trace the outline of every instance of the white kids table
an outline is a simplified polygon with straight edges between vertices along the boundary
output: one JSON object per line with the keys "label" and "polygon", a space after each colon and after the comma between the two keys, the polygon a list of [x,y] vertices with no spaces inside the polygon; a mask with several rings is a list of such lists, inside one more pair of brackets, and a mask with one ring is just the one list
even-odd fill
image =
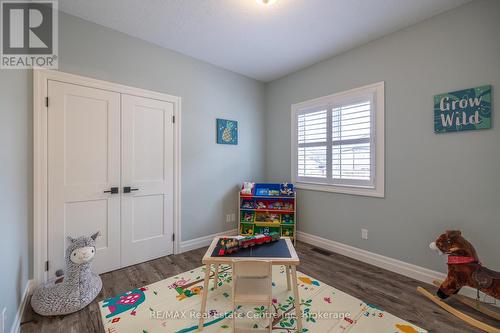
{"label": "white kids table", "polygon": [[282,265],[286,266],[287,283],[288,290],[293,289],[297,327],[297,331],[302,332],[302,316],[300,308],[300,300],[298,291],[296,267],[300,262],[291,240],[287,237],[283,237],[277,242],[272,243],[241,250],[236,253],[226,256],[218,256],[215,250],[217,246],[219,239],[226,237],[222,236],[214,239],[203,257],[202,262],[206,267],[204,283],[204,288],[202,294],[202,299],[198,329],[202,331],[204,322],[211,269],[212,265],[215,265],[214,282],[214,289],[217,289],[219,265],[231,265],[234,259],[242,259],[265,260],[269,261],[274,265]]}

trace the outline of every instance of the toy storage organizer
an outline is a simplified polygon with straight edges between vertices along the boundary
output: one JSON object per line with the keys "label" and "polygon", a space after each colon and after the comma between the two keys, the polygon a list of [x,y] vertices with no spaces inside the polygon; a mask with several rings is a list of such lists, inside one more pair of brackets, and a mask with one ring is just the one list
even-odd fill
{"label": "toy storage organizer", "polygon": [[240,236],[248,236],[276,231],[282,236],[291,238],[295,244],[296,236],[296,193],[292,184],[286,184],[291,191],[288,195],[282,192],[284,184],[272,184],[256,183],[251,194],[243,194],[239,190],[239,224],[238,228]]}

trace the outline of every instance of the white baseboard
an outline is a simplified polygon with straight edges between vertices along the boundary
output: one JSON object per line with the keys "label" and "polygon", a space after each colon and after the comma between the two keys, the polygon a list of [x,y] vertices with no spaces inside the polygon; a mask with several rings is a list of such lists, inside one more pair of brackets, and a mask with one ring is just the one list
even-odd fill
{"label": "white baseboard", "polygon": [[23,313],[24,310],[28,299],[31,294],[32,294],[34,286],[34,280],[28,280],[28,281],[23,292],[22,298],[17,311],[11,328],[10,333],[19,333],[20,331],[20,326]]}
{"label": "white baseboard", "polygon": [[[297,236],[298,240],[339,254],[394,272],[431,285],[436,280],[445,280],[446,274],[385,256],[334,241],[310,234],[298,231]],[[476,298],[476,290],[466,287],[459,293],[469,297]],[[492,300],[491,297],[486,296],[486,300]],[[483,293],[480,297],[485,297]]]}
{"label": "white baseboard", "polygon": [[184,252],[196,249],[210,245],[212,241],[215,237],[224,236],[232,236],[237,235],[237,229],[233,229],[222,232],[205,236],[199,238],[193,239],[186,241],[181,241],[180,252]]}
{"label": "white baseboard", "polygon": [[357,260],[412,278],[416,280],[431,284],[435,280],[443,280],[446,276],[446,274],[408,263],[371,252],[338,242],[319,237],[311,234],[298,231],[298,240],[333,252],[338,253]]}

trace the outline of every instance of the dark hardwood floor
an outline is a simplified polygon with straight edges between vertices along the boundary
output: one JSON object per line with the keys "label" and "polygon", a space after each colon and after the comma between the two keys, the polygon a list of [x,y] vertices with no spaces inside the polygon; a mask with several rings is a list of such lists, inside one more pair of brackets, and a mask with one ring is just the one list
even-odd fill
{"label": "dark hardwood floor", "polygon": [[[298,242],[297,247],[297,252],[301,260],[299,270],[366,302],[374,304],[391,313],[431,332],[448,333],[478,333],[483,332],[460,321],[423,297],[416,291],[416,287],[423,284],[414,280],[355,260],[338,254],[325,255],[312,251],[312,245]],[[26,308],[21,327],[21,332],[25,333],[82,332],[104,332],[100,319],[98,302],[108,297],[173,276],[201,265],[201,259],[207,248],[203,248],[181,254],[165,257],[108,273],[102,275],[103,285],[103,290],[95,301],[80,312],[66,316],[50,317],[44,317],[34,314],[28,304]],[[450,300],[449,304],[495,327],[500,327],[500,323],[481,315],[455,301]],[[425,286],[430,290],[435,291],[433,286]]]}

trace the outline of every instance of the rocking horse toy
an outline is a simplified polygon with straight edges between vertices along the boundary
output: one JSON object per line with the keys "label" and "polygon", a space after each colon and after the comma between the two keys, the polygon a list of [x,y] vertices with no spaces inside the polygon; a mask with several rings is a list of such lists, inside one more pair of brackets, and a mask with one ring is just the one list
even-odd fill
{"label": "rocking horse toy", "polygon": [[[433,283],[439,287],[436,297],[422,287],[417,288],[418,291],[438,305],[452,314],[472,325],[489,333],[500,333],[500,329],[492,327],[461,312],[442,301],[452,296],[462,303],[471,307],[495,319],[500,320],[500,313],[487,307],[479,300],[479,291],[496,299],[500,299],[500,273],[489,269],[483,266],[473,246],[462,236],[460,231],[447,231],[430,244],[430,248],[442,254],[448,255],[448,275],[444,282],[436,281]],[[462,295],[457,295],[461,288],[467,286],[478,290],[478,296],[476,300]]]}

